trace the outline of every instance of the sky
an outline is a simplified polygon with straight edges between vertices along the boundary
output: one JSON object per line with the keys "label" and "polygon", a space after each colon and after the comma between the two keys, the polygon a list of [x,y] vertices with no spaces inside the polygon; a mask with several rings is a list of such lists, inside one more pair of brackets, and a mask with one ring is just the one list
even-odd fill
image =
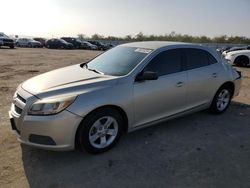
{"label": "sky", "polygon": [[140,32],[147,34],[167,34],[173,31],[177,33],[193,35],[195,36],[204,35],[211,37],[223,35],[234,36],[243,36],[250,37],[250,0],[0,0],[0,5],[1,9],[0,14],[0,31],[10,35],[19,35],[32,36],[49,37],[76,36],[81,33],[90,36],[96,33],[106,36],[114,36],[123,37],[127,35],[135,35]]}

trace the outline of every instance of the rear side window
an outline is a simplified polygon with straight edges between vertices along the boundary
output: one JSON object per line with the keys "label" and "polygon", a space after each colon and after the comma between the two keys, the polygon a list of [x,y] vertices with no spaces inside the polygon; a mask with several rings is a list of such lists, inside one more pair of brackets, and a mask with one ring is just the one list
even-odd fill
{"label": "rear side window", "polygon": [[145,70],[148,71],[158,72],[158,76],[161,76],[173,73],[179,72],[182,70],[181,59],[181,53],[179,49],[175,49],[173,50],[169,50],[162,52],[152,59],[150,63],[146,66]]}
{"label": "rear side window", "polygon": [[209,65],[207,54],[204,50],[198,49],[184,49],[186,58],[187,68],[188,70],[197,68]]}

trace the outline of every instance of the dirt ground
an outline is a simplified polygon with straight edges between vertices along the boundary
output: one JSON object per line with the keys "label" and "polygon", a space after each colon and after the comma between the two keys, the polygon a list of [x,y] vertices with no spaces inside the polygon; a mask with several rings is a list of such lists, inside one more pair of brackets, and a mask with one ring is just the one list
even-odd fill
{"label": "dirt ground", "polygon": [[239,68],[243,73],[243,85],[239,96],[235,98],[231,106],[225,114],[215,116],[205,112],[200,112],[128,134],[123,137],[114,149],[100,155],[91,155],[85,152],[56,152],[41,150],[22,145],[17,142],[15,134],[11,130],[8,115],[12,97],[18,84],[31,77],[53,69],[86,61],[101,53],[96,51],[76,50],[21,49],[0,49],[0,177],[0,187],[110,187],[204,187],[250,187],[250,68]]}

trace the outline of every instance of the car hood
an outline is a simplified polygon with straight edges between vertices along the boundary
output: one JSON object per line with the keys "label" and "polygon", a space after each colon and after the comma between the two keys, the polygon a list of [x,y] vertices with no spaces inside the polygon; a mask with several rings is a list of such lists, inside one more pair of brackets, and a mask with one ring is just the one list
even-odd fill
{"label": "car hood", "polygon": [[34,77],[26,81],[22,84],[22,88],[28,92],[34,95],[44,94],[55,93],[55,91],[59,92],[72,92],[86,89],[99,87],[103,87],[108,84],[108,85],[112,85],[116,81],[116,77],[104,75],[99,74],[80,67],[80,65],[74,65],[62,68],[42,74]]}

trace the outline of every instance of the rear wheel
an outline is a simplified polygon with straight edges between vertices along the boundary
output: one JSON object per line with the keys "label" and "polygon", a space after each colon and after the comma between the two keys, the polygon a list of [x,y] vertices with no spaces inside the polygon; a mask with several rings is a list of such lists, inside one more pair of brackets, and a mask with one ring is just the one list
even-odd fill
{"label": "rear wheel", "polygon": [[95,111],[88,115],[81,124],[77,132],[76,139],[77,146],[82,150],[84,149],[93,154],[100,153],[104,152],[112,148],[118,141],[121,135],[124,122],[122,117],[120,113],[116,110],[111,108],[104,108]]}
{"label": "rear wheel", "polygon": [[226,111],[229,106],[230,105],[233,93],[233,91],[230,87],[226,86],[224,86],[219,89],[214,97],[214,98],[210,107],[210,111],[215,114],[220,114]]}

